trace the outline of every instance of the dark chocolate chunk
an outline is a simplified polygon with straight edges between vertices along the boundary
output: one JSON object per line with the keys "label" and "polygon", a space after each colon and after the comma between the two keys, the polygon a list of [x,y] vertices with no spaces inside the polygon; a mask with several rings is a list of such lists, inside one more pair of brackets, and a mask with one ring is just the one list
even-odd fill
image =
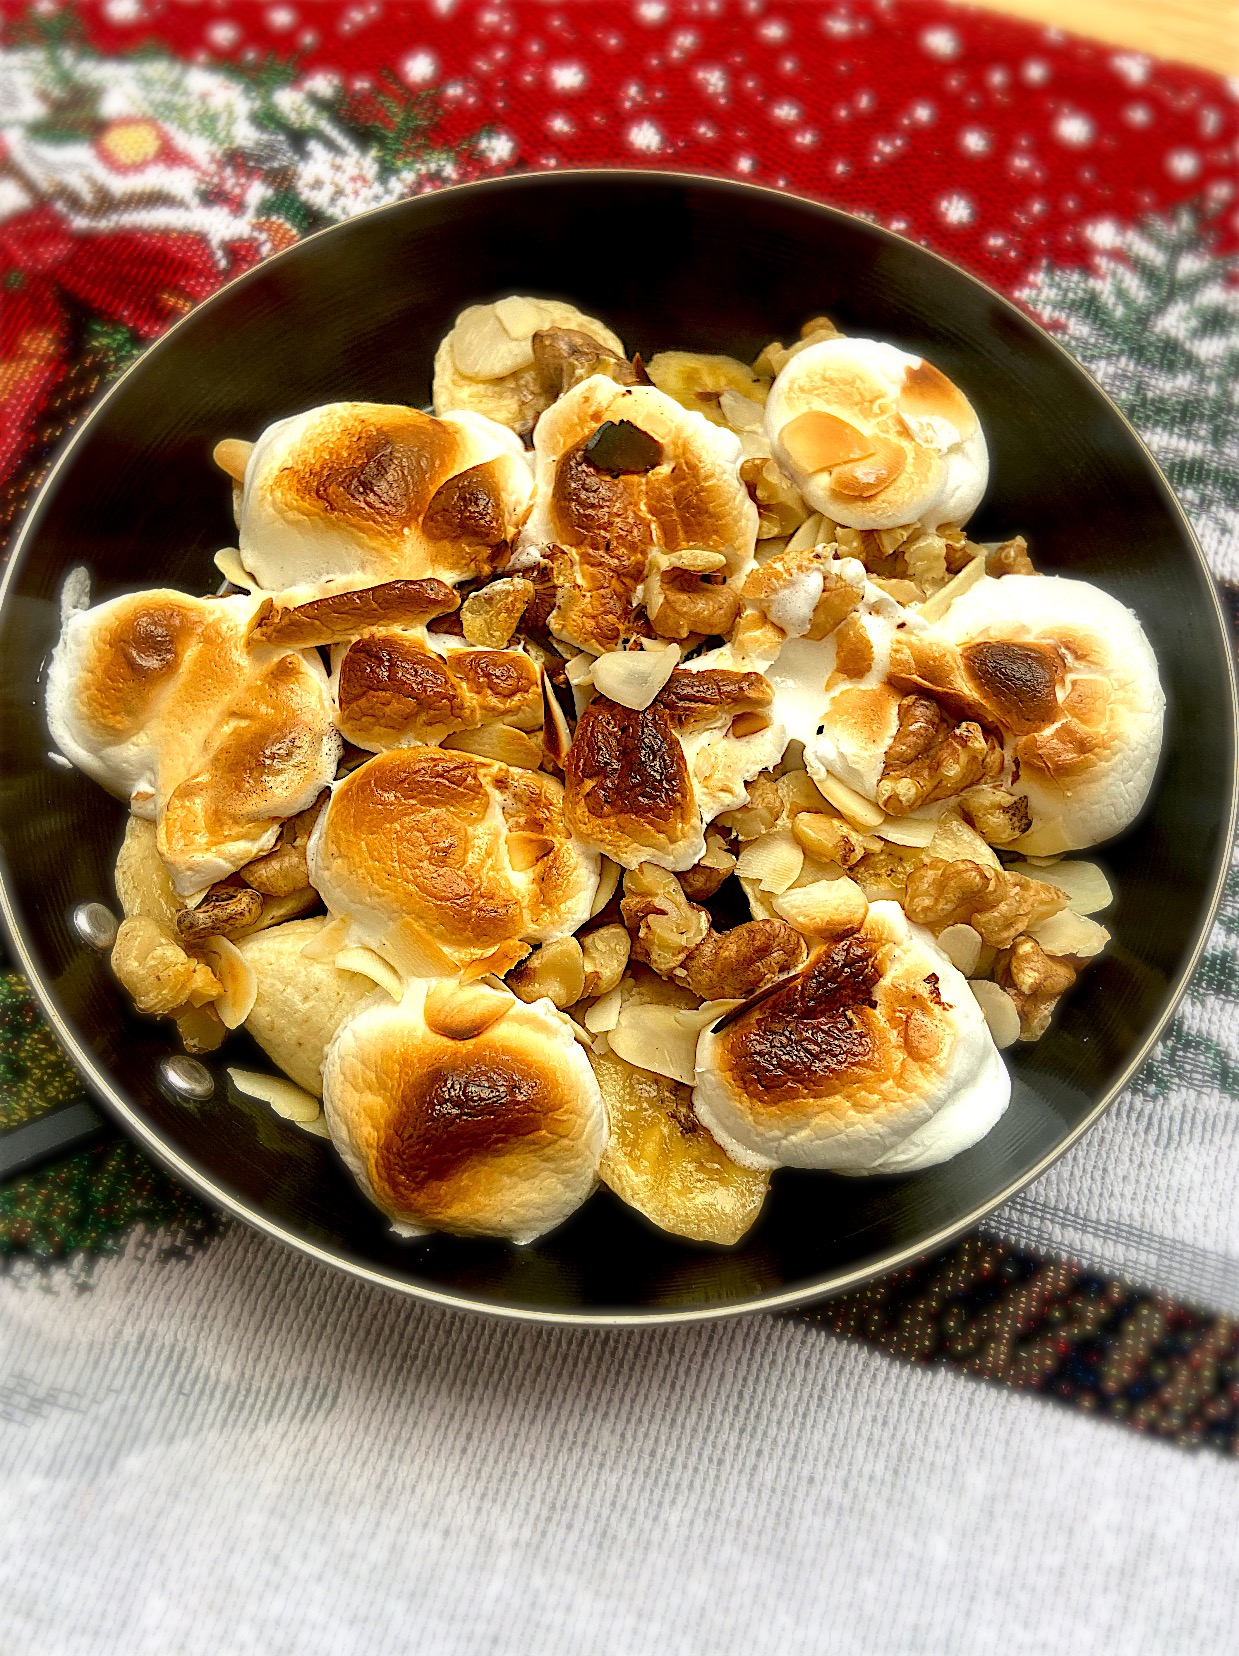
{"label": "dark chocolate chunk", "polygon": [[647,473],[663,462],[662,445],[651,435],[630,422],[624,420],[617,422],[607,421],[598,428],[585,444],[584,453],[594,467],[611,475]]}

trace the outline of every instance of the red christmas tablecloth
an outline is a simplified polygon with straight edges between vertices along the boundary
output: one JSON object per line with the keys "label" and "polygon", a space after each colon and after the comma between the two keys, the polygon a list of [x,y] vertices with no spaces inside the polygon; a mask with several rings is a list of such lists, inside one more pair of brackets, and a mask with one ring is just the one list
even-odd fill
{"label": "red christmas tablecloth", "polygon": [[[852,209],[933,246],[1012,295],[1063,336],[1140,425],[1188,507],[1219,577],[1239,580],[1232,516],[1239,501],[1239,301],[1237,297],[1239,86],[1138,55],[919,0],[766,4],[750,0],[637,0],[631,4],[238,4],[111,0],[101,6],[7,5],[0,64],[0,509],[10,518],[37,483],[58,440],[92,394],[174,319],[233,275],[311,230],[398,197],[512,169],[616,164],[712,171],[800,191]],[[1182,1441],[1239,1444],[1239,1338],[1232,1323],[1031,1253],[978,1241],[821,1312],[818,1321],[922,1361],[937,1358],[1122,1417]],[[161,1252],[206,1244],[215,1220],[114,1139],[0,1193],[0,1248],[44,1256],[100,1251],[146,1220]],[[1239,998],[1239,890],[1232,892],[1200,984],[1130,1096],[1157,1105],[1185,1078],[1203,1095],[1233,1093],[1239,1046],[1225,1008]],[[0,1129],[75,1087],[11,973],[0,1001]]]}

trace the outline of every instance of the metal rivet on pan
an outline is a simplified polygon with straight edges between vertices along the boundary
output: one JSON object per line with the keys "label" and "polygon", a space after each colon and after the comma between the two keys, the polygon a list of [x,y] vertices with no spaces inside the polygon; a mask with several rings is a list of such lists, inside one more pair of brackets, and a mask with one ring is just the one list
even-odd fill
{"label": "metal rivet on pan", "polygon": [[201,1102],[212,1098],[216,1082],[207,1067],[194,1058],[178,1055],[161,1060],[158,1068],[160,1088],[175,1099]]}
{"label": "metal rivet on pan", "polygon": [[103,952],[109,951],[115,942],[118,930],[118,921],[112,912],[101,902],[93,901],[80,904],[74,909],[72,916],[73,927],[83,942],[96,951]]}

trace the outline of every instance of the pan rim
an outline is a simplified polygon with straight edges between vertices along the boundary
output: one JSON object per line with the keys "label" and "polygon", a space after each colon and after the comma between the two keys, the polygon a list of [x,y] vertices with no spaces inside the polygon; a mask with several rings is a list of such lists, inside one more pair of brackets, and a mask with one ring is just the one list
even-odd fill
{"label": "pan rim", "polygon": [[[969,1213],[900,1248],[885,1251],[877,1258],[791,1287],[715,1305],[647,1309],[554,1310],[469,1298],[374,1267],[298,1235],[215,1183],[151,1127],[72,1028],[25,937],[17,913],[7,858],[0,852],[0,918],[42,1010],[67,1055],[110,1114],[166,1168],[213,1205],[305,1255],[363,1282],[448,1310],[504,1321],[555,1326],[632,1327],[708,1322],[805,1306],[843,1294],[941,1249],[980,1223],[1053,1165],[1105,1113],[1148,1056],[1181,1001],[1207,944],[1223,895],[1239,813],[1239,766],[1231,763],[1229,796],[1209,899],[1202,910],[1193,943],[1168,987],[1165,1003],[1120,1072],[1077,1123],[1046,1154]],[[1187,515],[1143,438],[1102,386],[1043,325],[987,282],[940,254],[867,219],[800,193],[697,172],[615,167],[586,167],[474,180],[378,206],[311,234],[227,282],[154,341],[94,403],[64,443],[23,514],[0,580],[0,616],[4,612],[44,506],[52,497],[61,474],[106,407],[131,376],[184,327],[245,284],[268,274],[275,262],[292,260],[313,243],[345,233],[366,219],[415,211],[420,204],[470,193],[558,188],[574,182],[621,182],[648,187],[693,185],[746,200],[757,198],[792,204],[897,244],[967,280],[1029,330],[1098,396],[1133,444],[1172,518],[1176,519],[1205,584],[1225,663],[1228,689],[1227,728],[1233,760],[1239,738],[1239,688],[1230,629],[1213,577]]]}

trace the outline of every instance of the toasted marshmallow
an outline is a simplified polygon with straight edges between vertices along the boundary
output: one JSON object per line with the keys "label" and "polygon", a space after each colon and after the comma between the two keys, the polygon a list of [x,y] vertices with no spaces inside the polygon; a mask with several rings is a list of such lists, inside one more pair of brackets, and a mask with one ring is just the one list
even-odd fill
{"label": "toasted marshmallow", "polygon": [[562,786],[544,772],[517,769],[460,752],[413,745],[377,755],[337,784],[312,837],[308,854],[310,878],[333,914],[351,920],[352,941],[376,949],[409,975],[430,975],[497,955],[493,970],[506,971],[525,951],[518,944],[539,943],[570,934],[589,917],[601,870],[598,855],[575,838],[564,818]]}
{"label": "toasted marshmallow", "polygon": [[983,699],[991,722],[1003,730],[1014,789],[1028,797],[1034,825],[1015,847],[1035,855],[1088,847],[1115,836],[1132,823],[1148,798],[1160,755],[1165,703],[1155,656],[1137,617],[1114,597],[1087,582],[1059,577],[1015,575],[982,579],[949,608],[936,630],[958,649],[970,687]]}
{"label": "toasted marshmallow", "polygon": [[542,728],[544,708],[541,676],[537,665],[521,650],[461,646],[449,635],[405,629],[369,633],[336,654],[331,682],[339,729],[355,745],[375,752],[413,743],[438,743],[450,735],[500,721],[528,731]]}
{"label": "toasted marshmallow", "polygon": [[[595,375],[562,396],[541,416],[534,432],[536,497],[521,539],[522,557],[548,556],[559,595],[549,623],[554,634],[596,655],[615,649],[637,630],[636,611],[652,554],[713,553],[723,557],[719,568],[737,579],[751,566],[759,516],[739,475],[740,439],[650,386],[625,386]],[[589,449],[601,429],[607,425],[636,428],[631,458],[603,446]]]}
{"label": "toasted marshmallow", "polygon": [[948,1159],[985,1136],[1009,1103],[1010,1081],[968,983],[924,929],[910,925],[897,902],[876,902],[858,932],[817,951],[800,971],[699,1037],[693,1108],[705,1126],[736,1160],[753,1168],[786,1165],[854,1173],[906,1171]]}
{"label": "toasted marshmallow", "polygon": [[[715,666],[714,660],[727,658],[725,650],[673,671],[652,704],[633,710],[598,695],[582,710],[565,765],[565,815],[574,834],[627,869],[648,861],[678,872],[693,866],[705,852],[705,827],[715,816],[744,802],[746,782],[780,758],[787,739],[769,720],[770,689],[760,674]],[[758,728],[745,731],[749,718]]]}
{"label": "toasted marshmallow", "polygon": [[[923,631],[924,624],[871,583],[867,584],[865,604],[820,645],[820,656],[812,657],[805,641],[784,648],[771,672],[772,682],[788,671],[798,671],[801,689],[784,693],[802,709],[794,734],[805,741],[805,765],[814,778],[833,776],[869,800],[876,798],[890,746],[898,729],[901,692],[887,682],[892,644],[902,631]],[[807,729],[819,704],[818,728]],[[820,674],[822,681],[819,703],[817,685]]]}
{"label": "toasted marshmallow", "polygon": [[946,523],[963,524],[980,503],[988,478],[988,452],[976,414],[962,392],[932,365],[889,344],[873,340],[838,337],[811,346],[791,357],[775,380],[765,406],[765,426],[774,454],[813,507],[836,523],[859,529],[879,529],[919,522],[932,529]]}
{"label": "toasted marshmallow", "polygon": [[435,357],[433,395],[435,414],[472,409],[522,434],[532,430],[536,419],[563,388],[562,359],[568,353],[579,378],[592,366],[590,357],[614,358],[616,371],[629,368],[620,339],[603,323],[564,301],[511,296],[494,303],[466,307],[440,344]]}
{"label": "toasted marshmallow", "polygon": [[239,519],[240,560],[264,591],[291,591],[306,599],[382,582],[436,578],[452,584],[492,570],[502,561],[525,516],[531,493],[531,477],[520,441],[510,430],[480,415],[462,410],[441,419],[401,405],[342,403],[322,406],[272,424],[255,443],[246,464]]}
{"label": "toasted marshmallow", "polygon": [[47,710],[53,741],[73,763],[158,826],[158,847],[180,895],[190,895],[235,871],[274,844],[282,821],[309,807],[335,775],[341,742],[332,725],[326,674],[314,653],[246,645],[256,603],[248,597],[201,599],[163,589],[122,597],[69,615],[48,669]]}
{"label": "toasted marshmallow", "polygon": [[398,1005],[376,998],[341,1029],[328,1050],[323,1070],[325,1116],[335,1147],[365,1193],[403,1235],[440,1231],[529,1242],[564,1221],[592,1192],[608,1137],[607,1120],[597,1082],[569,1021],[546,999],[525,1005],[506,991],[423,979],[412,981]]}

